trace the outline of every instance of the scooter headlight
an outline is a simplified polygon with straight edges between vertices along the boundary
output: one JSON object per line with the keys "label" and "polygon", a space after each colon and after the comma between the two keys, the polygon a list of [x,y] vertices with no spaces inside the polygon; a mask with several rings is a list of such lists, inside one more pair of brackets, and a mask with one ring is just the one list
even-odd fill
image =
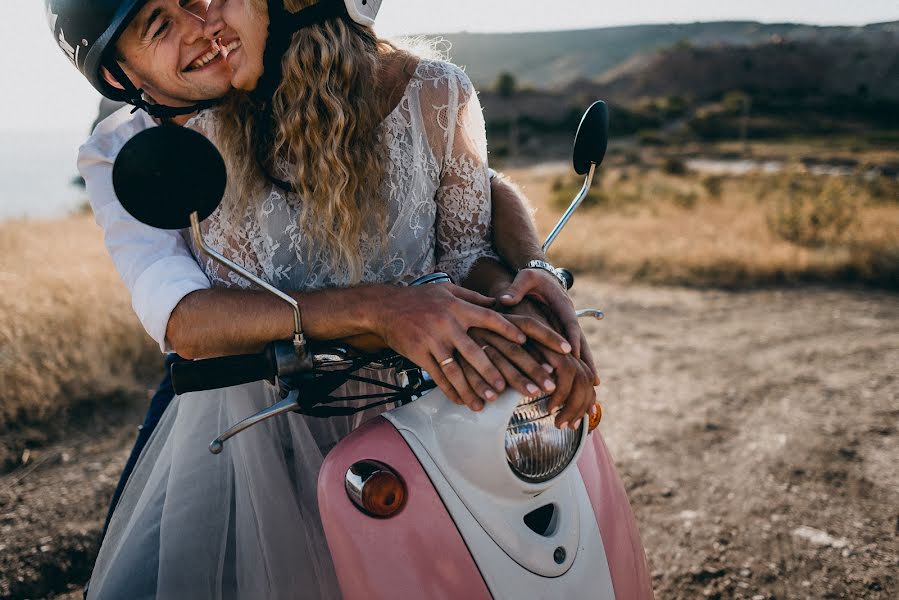
{"label": "scooter headlight", "polygon": [[507,427],[505,438],[505,446],[508,463],[516,476],[529,483],[540,483],[545,482],[559,475],[569,464],[576,454],[582,437],[581,428],[577,429],[568,428],[560,430],[554,425],[554,416],[550,414],[547,408],[549,396],[537,398],[524,398],[517,406]]}

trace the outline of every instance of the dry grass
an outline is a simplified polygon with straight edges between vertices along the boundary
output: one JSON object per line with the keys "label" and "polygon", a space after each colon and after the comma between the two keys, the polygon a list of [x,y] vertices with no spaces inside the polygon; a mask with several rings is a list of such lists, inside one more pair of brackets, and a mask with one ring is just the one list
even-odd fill
{"label": "dry grass", "polygon": [[[703,176],[694,173],[674,174],[665,169],[621,166],[604,169],[599,188],[549,251],[554,261],[576,270],[661,283],[734,287],[807,281],[860,282],[895,289],[899,288],[899,182],[886,179],[818,177],[791,170],[779,175]],[[548,232],[581,184],[561,165],[509,170],[508,174],[521,185],[537,209],[538,229]]]}
{"label": "dry grass", "polygon": [[55,221],[0,223],[0,340],[0,434],[63,419],[74,408],[92,404],[99,408],[104,402],[145,392],[149,378],[158,376],[161,363],[159,351],[143,330],[132,311],[128,294],[115,271],[102,243],[100,231],[86,215]]}

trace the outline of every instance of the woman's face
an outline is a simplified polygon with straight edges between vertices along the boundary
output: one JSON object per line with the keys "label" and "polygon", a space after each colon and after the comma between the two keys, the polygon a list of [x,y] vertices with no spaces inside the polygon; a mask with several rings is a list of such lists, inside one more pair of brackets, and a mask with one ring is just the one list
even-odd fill
{"label": "woman's face", "polygon": [[268,16],[265,10],[259,11],[256,4],[264,4],[258,0],[212,0],[207,13],[207,32],[217,32],[220,45],[228,49],[227,59],[232,71],[231,83],[234,88],[252,92],[263,72],[263,57],[268,31]]}

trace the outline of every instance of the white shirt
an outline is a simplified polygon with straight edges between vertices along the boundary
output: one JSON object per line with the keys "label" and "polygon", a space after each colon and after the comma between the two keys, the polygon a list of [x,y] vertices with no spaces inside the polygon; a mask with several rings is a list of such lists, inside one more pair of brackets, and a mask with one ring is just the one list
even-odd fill
{"label": "white shirt", "polygon": [[165,337],[168,321],[173,310],[182,299],[191,292],[211,287],[210,282],[194,257],[182,232],[161,230],[142,224],[124,210],[117,198],[112,183],[113,164],[117,155],[126,142],[139,132],[158,125],[144,110],[131,114],[132,107],[125,107],[101,122],[87,141],[79,150],[78,169],[84,179],[96,222],[102,230],[106,247],[118,272],[131,294],[133,308],[147,332],[158,343],[163,352],[173,352]]}

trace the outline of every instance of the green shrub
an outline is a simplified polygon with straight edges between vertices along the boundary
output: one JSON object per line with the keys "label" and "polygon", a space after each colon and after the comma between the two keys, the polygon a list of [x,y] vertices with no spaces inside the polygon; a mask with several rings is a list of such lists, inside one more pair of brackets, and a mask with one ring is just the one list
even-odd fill
{"label": "green shrub", "polygon": [[678,157],[670,156],[665,159],[663,166],[663,171],[666,173],[671,175],[682,176],[688,174],[688,168],[684,160]]}
{"label": "green shrub", "polygon": [[698,194],[694,191],[690,191],[688,192],[680,192],[673,195],[672,200],[676,206],[686,209],[690,209],[694,208],[698,199]]}
{"label": "green shrub", "polygon": [[779,237],[802,246],[819,246],[836,244],[844,240],[848,232],[857,222],[857,212],[856,190],[840,178],[832,177],[822,184],[816,179],[807,180],[803,183],[792,177],[787,183],[787,193],[774,201],[768,216],[768,227]]}
{"label": "green shrub", "polygon": [[712,175],[702,179],[702,185],[709,196],[714,199],[720,199],[722,194],[723,184],[725,178],[721,175]]}

